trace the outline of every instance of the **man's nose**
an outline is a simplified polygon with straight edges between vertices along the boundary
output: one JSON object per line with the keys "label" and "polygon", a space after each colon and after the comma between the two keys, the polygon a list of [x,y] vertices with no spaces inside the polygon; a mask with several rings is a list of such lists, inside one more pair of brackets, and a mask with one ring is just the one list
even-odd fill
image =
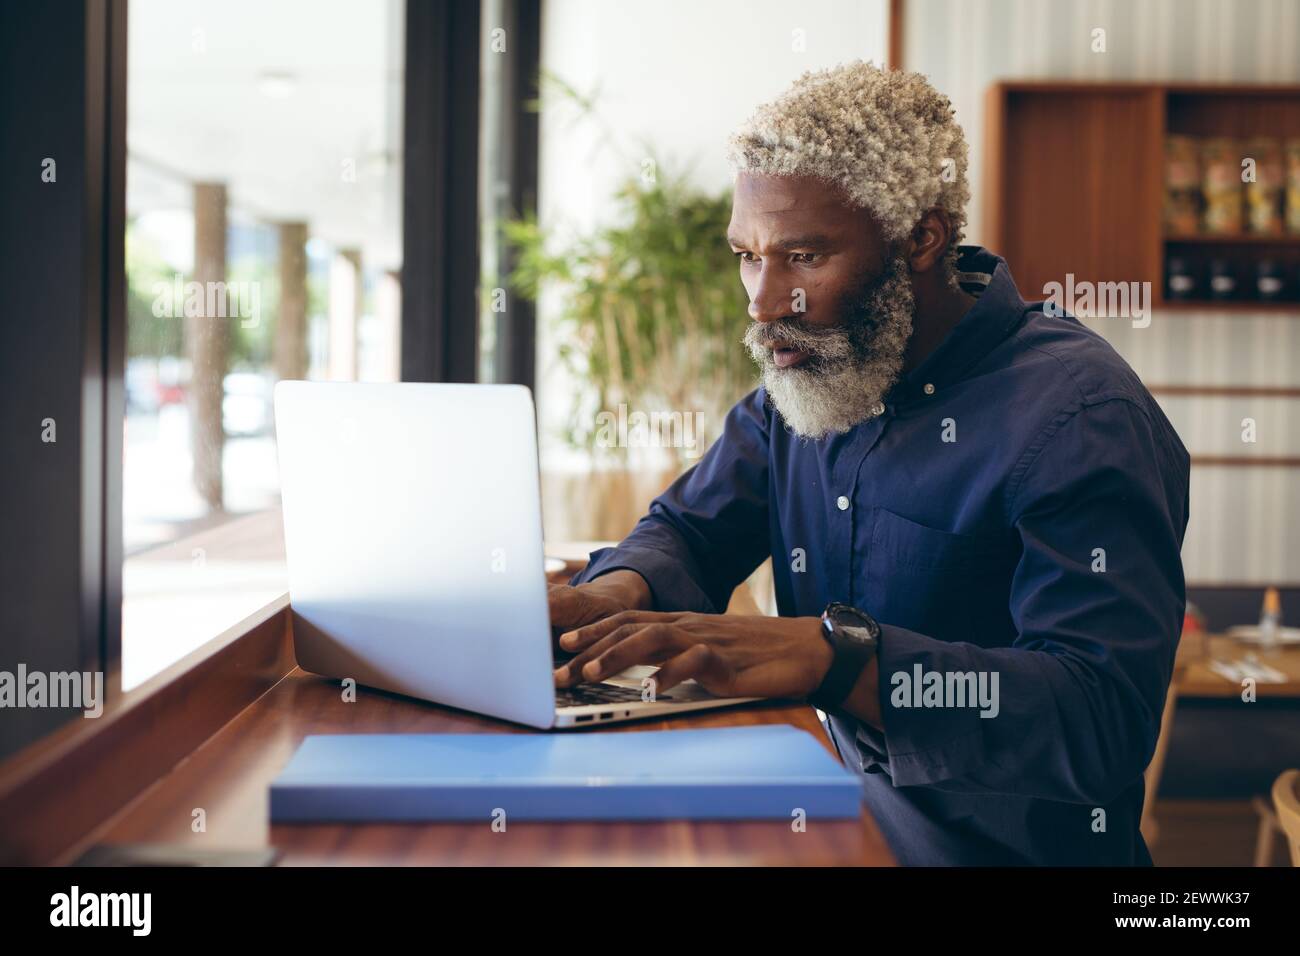
{"label": "man's nose", "polygon": [[758,322],[767,323],[790,317],[792,313],[790,296],[767,281],[760,281],[760,284],[751,298],[748,307],[748,314],[751,319]]}

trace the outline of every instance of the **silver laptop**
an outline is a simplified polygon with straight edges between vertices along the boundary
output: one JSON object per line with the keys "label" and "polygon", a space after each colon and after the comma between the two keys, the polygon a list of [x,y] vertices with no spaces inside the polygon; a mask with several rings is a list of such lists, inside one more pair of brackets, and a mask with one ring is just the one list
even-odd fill
{"label": "silver laptop", "polygon": [[522,386],[497,385],[324,383],[287,381],[275,388],[275,411],[295,650],[304,670],[541,728],[569,728],[731,705],[753,698],[717,698],[692,681],[656,696],[646,679],[656,668],[634,668],[602,683],[556,689],[545,576],[534,411],[530,392]]}

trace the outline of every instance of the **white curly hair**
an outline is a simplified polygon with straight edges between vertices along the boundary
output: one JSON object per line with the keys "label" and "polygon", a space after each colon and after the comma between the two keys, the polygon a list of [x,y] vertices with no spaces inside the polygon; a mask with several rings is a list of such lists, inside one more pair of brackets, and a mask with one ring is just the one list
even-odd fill
{"label": "white curly hair", "polygon": [[851,204],[869,211],[890,243],[905,239],[927,211],[936,208],[946,212],[953,230],[945,260],[950,283],[955,284],[957,251],[966,221],[966,205],[969,199],[967,145],[948,98],[941,94],[919,73],[881,69],[863,60],[805,74],[776,99],[761,106],[729,140],[728,157],[735,171],[777,175],[811,175],[839,185]]}

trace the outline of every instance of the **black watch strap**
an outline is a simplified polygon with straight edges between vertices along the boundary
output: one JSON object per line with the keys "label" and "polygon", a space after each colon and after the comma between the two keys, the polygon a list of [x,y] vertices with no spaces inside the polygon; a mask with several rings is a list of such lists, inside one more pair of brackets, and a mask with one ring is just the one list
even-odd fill
{"label": "black watch strap", "polygon": [[817,689],[807,699],[817,709],[834,714],[849,695],[864,669],[877,653],[880,630],[878,624],[865,612],[846,604],[831,603],[822,614],[822,635],[831,646],[834,654],[831,666]]}

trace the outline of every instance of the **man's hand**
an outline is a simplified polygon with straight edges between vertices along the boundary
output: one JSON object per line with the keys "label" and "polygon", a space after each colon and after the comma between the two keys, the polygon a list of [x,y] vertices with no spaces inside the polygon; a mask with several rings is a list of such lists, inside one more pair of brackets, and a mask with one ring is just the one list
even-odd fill
{"label": "man's hand", "polygon": [[814,617],[793,618],[638,611],[622,611],[562,635],[559,648],[577,655],[555,672],[557,686],[606,679],[633,665],[662,665],[654,678],[656,695],[692,678],[712,694],[731,697],[802,698],[817,689],[831,664],[834,654],[821,633],[821,621]]}
{"label": "man's hand", "polygon": [[553,585],[548,588],[548,601],[553,637],[558,638],[560,634],[581,626],[594,623],[624,611],[649,609],[652,605],[652,596],[648,585],[638,572],[622,569],[603,575],[587,583],[575,586]]}

